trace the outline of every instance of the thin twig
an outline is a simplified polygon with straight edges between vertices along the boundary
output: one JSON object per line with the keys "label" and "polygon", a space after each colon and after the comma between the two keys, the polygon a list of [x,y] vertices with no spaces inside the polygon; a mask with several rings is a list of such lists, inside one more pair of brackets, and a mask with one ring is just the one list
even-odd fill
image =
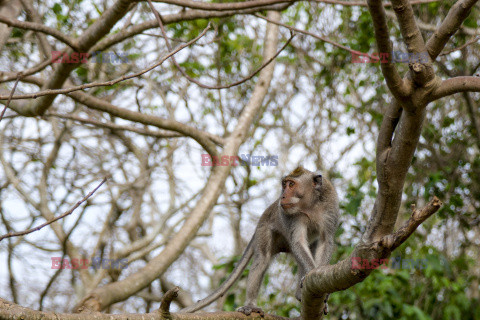
{"label": "thin twig", "polygon": [[18,232],[11,232],[0,237],[0,241],[4,240],[3,239],[12,237],[25,235],[39,230],[48,225],[71,214],[77,208],[84,202],[88,199],[106,182],[107,178],[104,178],[99,185],[88,194],[81,200],[76,203],[72,208],[63,214],[53,219],[46,222],[39,226],[24,231]]}
{"label": "thin twig", "polygon": [[21,77],[21,73],[18,73],[17,76],[17,78],[12,89],[7,102],[4,107],[0,115],[0,121],[2,120],[5,113],[11,101],[17,86],[19,81]]}
{"label": "thin twig", "polygon": [[[258,73],[274,60],[286,47],[291,41],[295,35],[292,31],[291,36],[280,50],[272,57],[262,64],[262,66],[252,72],[251,74],[244,78],[231,84],[214,86],[204,84],[197,80],[189,76],[182,67],[181,67],[173,56],[171,58],[172,61],[185,78],[203,88],[208,89],[225,89],[233,87],[243,83],[251,79]],[[147,0],[156,18],[161,30],[164,39],[167,47],[170,51],[171,46],[168,40],[164,26],[160,15],[156,9],[155,9],[151,0]]]}
{"label": "thin twig", "polygon": [[144,129],[131,126],[123,125],[119,125],[112,123],[83,118],[75,116],[55,113],[48,113],[42,117],[55,117],[59,118],[72,120],[77,121],[83,123],[90,124],[98,127],[105,128],[113,130],[125,130],[141,134],[142,135],[155,137],[160,138],[180,138],[185,136],[178,133],[174,133],[165,131],[153,131],[148,129]]}
{"label": "thin twig", "polygon": [[254,16],[265,20],[269,22],[289,29],[289,30],[308,35],[337,47],[348,51],[355,54],[358,54],[358,51],[349,48],[345,46],[331,40],[325,37],[317,35],[308,31],[304,30],[284,24],[280,22],[278,22],[256,13]]}
{"label": "thin twig", "polygon": [[462,50],[463,49],[471,44],[475,43],[476,42],[480,39],[480,36],[477,36],[472,39],[468,41],[464,44],[458,47],[441,53],[439,56],[444,56],[456,51]]}

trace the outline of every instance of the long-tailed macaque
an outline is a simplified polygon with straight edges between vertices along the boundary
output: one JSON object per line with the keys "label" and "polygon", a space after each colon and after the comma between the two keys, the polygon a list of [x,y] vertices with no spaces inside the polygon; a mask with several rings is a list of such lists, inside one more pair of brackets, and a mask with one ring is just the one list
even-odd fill
{"label": "long-tailed macaque", "polygon": [[276,201],[267,208],[260,218],[254,234],[237,266],[223,284],[210,295],[191,306],[181,310],[181,312],[194,312],[208,305],[223,295],[234,283],[240,276],[253,255],[253,261],[247,280],[247,289],[245,305],[237,310],[247,315],[257,312],[263,315],[263,311],[256,306],[256,301],[263,277],[272,259],[277,253],[284,252],[292,253],[298,265],[298,284],[295,296],[299,301],[301,297],[301,290],[303,278],[309,271],[318,266],[329,264],[334,247],[334,236],[338,225],[339,207],[337,194],[330,181],[319,174],[307,170],[302,167],[298,167],[281,180],[282,188],[282,194]]}

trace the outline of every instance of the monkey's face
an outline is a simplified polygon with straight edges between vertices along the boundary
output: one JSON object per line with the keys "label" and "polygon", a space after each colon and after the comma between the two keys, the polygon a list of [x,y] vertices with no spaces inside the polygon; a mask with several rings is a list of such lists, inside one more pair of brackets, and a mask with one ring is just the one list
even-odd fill
{"label": "monkey's face", "polygon": [[301,187],[297,179],[289,178],[288,177],[282,180],[282,193],[280,201],[280,204],[283,210],[284,210],[288,213],[293,213],[298,210],[296,208],[298,205],[302,196],[303,196],[301,192]]}
{"label": "monkey's face", "polygon": [[302,210],[310,208],[314,202],[318,199],[318,194],[320,191],[322,184],[322,175],[312,173],[308,173],[305,173],[298,177],[286,176],[282,181],[282,194],[280,200],[280,207],[288,214],[293,214],[302,212]]}

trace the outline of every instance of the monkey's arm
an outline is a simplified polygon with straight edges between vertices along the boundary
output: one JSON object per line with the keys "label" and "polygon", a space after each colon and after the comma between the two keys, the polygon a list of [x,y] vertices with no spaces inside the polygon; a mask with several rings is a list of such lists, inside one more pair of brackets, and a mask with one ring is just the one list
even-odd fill
{"label": "monkey's arm", "polygon": [[198,301],[194,304],[179,311],[183,313],[187,313],[194,312],[201,309],[210,304],[225,294],[230,287],[237,281],[248,264],[254,252],[253,247],[255,236],[254,234],[243,254],[242,257],[235,268],[226,280],[222,283],[220,287],[211,294],[203,299]]}

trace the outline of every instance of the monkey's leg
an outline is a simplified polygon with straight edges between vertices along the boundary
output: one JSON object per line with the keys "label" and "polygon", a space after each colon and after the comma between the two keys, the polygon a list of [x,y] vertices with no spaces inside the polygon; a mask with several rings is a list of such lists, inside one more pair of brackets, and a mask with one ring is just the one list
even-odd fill
{"label": "monkey's leg", "polygon": [[297,226],[297,227],[292,234],[292,237],[290,246],[291,252],[295,258],[297,262],[299,270],[299,280],[295,296],[297,300],[301,301],[301,291],[303,280],[306,274],[315,267],[315,263],[311,252],[307,242],[306,231],[304,227]]}
{"label": "monkey's leg", "polygon": [[[253,312],[259,313],[263,318],[264,314],[262,309],[256,306],[256,302],[263,277],[268,268],[272,257],[270,252],[264,248],[259,249],[255,252],[251,268],[250,269],[247,281],[247,286],[246,299],[245,306],[238,308],[237,311],[243,313],[248,316]],[[258,252],[262,250],[264,252]]]}
{"label": "monkey's leg", "polygon": [[326,240],[318,241],[314,247],[312,249],[314,254],[315,262],[315,266],[319,266],[328,265],[330,262],[331,256],[333,252],[334,246],[333,238],[332,240]]}

